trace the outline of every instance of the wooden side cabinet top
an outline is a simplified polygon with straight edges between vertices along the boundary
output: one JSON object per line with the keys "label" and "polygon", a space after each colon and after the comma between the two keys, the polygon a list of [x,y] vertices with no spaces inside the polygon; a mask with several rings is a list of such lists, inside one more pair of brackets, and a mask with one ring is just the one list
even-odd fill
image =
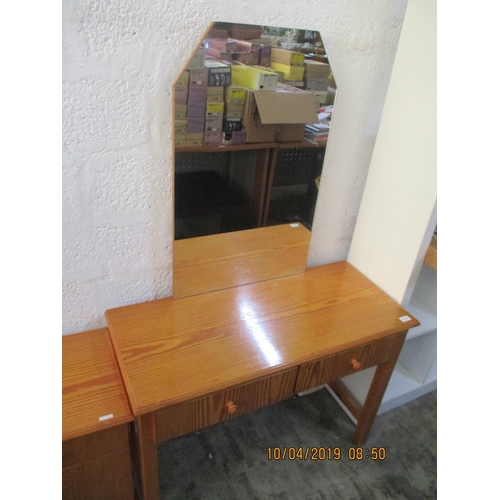
{"label": "wooden side cabinet top", "polygon": [[112,345],[107,327],[75,334],[63,336],[62,341],[62,437],[63,441],[133,421],[132,415]]}

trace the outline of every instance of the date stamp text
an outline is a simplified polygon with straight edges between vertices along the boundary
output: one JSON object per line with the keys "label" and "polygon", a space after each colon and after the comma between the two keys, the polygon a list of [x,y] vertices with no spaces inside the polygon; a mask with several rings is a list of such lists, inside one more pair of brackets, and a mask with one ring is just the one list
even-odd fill
{"label": "date stamp text", "polygon": [[267,456],[268,460],[308,460],[315,461],[336,460],[347,459],[351,461],[369,460],[374,461],[382,461],[386,459],[386,449],[382,447],[362,448],[364,447],[351,447],[344,451],[339,447],[269,447],[267,450]]}

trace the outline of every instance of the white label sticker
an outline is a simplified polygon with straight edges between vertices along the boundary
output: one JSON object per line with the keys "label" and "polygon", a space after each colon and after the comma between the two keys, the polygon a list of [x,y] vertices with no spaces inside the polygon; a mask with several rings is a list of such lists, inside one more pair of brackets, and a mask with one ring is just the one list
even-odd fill
{"label": "white label sticker", "polygon": [[102,421],[107,420],[113,418],[114,415],[113,414],[109,414],[104,416],[99,417],[99,421]]}
{"label": "white label sticker", "polygon": [[403,316],[398,319],[403,322],[406,322],[412,320],[410,319],[412,318],[407,315]]}
{"label": "white label sticker", "polygon": [[297,223],[292,223],[294,224],[290,224],[290,227],[299,227],[299,224]]}

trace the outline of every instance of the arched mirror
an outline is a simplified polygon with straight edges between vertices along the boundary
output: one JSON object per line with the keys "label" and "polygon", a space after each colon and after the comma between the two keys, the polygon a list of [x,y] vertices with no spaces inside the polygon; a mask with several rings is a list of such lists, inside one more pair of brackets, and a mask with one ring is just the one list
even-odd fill
{"label": "arched mirror", "polygon": [[174,219],[175,231],[174,254],[174,298],[178,298],[300,272],[305,269],[311,230],[336,92],[336,85],[319,31],[215,22],[208,28],[194,53],[174,84]]}

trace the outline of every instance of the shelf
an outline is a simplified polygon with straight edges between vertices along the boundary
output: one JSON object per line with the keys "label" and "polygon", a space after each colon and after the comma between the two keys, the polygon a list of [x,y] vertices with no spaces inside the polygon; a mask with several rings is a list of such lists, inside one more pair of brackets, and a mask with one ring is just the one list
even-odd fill
{"label": "shelf", "polygon": [[437,329],[432,332],[410,339],[406,339],[398,359],[398,364],[402,372],[420,384],[424,383],[433,364],[437,357]]}
{"label": "shelf", "polygon": [[279,143],[278,146],[279,149],[300,148],[326,148],[326,143],[324,144],[315,143],[311,141],[306,141],[300,142]]}
{"label": "shelf", "polygon": [[261,149],[268,149],[280,147],[278,143],[246,143],[248,144],[236,145],[205,146],[193,147],[175,147],[175,153],[201,153],[205,152],[214,153],[219,153],[231,151],[241,151]]}
{"label": "shelf", "polygon": [[410,330],[406,339],[411,339],[436,330],[437,328],[437,270],[428,266],[423,265],[421,269],[411,298],[409,303],[403,305],[407,310],[420,321],[421,325]]}
{"label": "shelf", "polygon": [[261,149],[272,149],[276,148],[280,149],[299,148],[325,148],[327,144],[319,144],[307,141],[301,142],[267,143],[248,143],[240,145],[201,146],[195,147],[175,147],[175,153],[194,153],[198,152],[201,153],[205,152],[214,153],[218,153],[230,151],[241,151]]}
{"label": "shelf", "polygon": [[428,312],[417,304],[410,303],[404,306],[407,311],[420,321],[420,326],[410,329],[407,336],[407,340],[413,339],[422,335],[435,331],[437,328],[437,316]]}

